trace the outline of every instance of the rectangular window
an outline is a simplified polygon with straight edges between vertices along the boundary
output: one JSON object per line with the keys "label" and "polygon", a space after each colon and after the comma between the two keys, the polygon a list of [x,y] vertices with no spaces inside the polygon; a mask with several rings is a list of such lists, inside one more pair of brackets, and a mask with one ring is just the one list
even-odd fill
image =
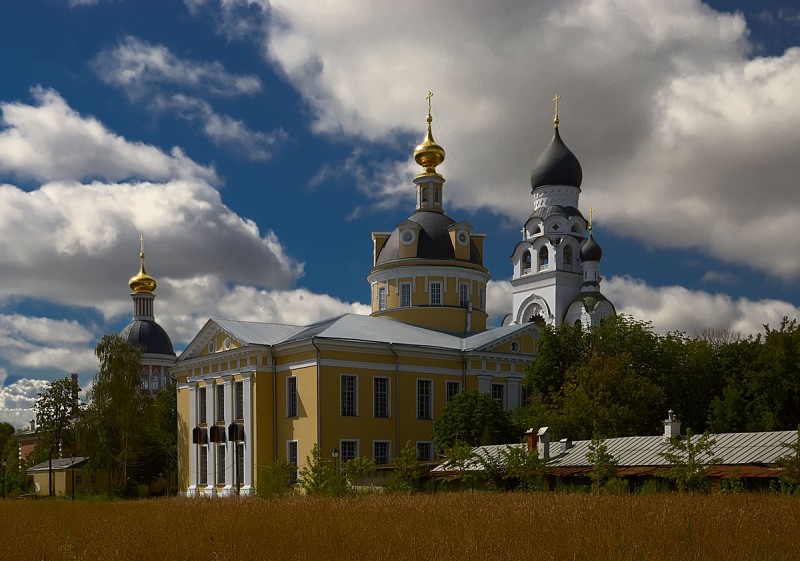
{"label": "rectangular window", "polygon": [[198,412],[199,424],[207,424],[207,389],[204,387],[200,387],[198,393]]}
{"label": "rectangular window", "polygon": [[422,419],[432,419],[432,380],[417,380],[417,418]]}
{"label": "rectangular window", "polygon": [[343,416],[357,416],[357,377],[353,375],[342,375],[340,379],[340,392],[341,414]]}
{"label": "rectangular window", "polygon": [[407,307],[411,306],[411,283],[405,282],[400,284],[400,307]]}
{"label": "rectangular window", "polygon": [[208,485],[208,446],[201,446],[200,451],[199,471],[198,476],[199,484],[204,485]]}
{"label": "rectangular window", "polygon": [[298,414],[297,401],[297,379],[295,376],[287,377],[286,392],[286,417],[296,417]]}
{"label": "rectangular window", "polygon": [[505,405],[504,400],[504,392],[505,386],[502,384],[491,384],[491,393],[493,398],[495,399],[503,406]]}
{"label": "rectangular window", "polygon": [[386,310],[386,286],[378,286],[378,310]]}
{"label": "rectangular window", "polygon": [[341,465],[343,465],[348,461],[358,457],[359,453],[358,447],[359,441],[357,440],[341,440],[340,443],[341,454],[340,458],[341,462]]}
{"label": "rectangular window", "polygon": [[298,441],[293,440],[291,441],[287,441],[287,463],[295,467],[294,471],[291,478],[291,482],[293,483],[297,481],[298,452]]}
{"label": "rectangular window", "polygon": [[417,459],[420,461],[433,461],[433,449],[431,441],[416,441]]}
{"label": "rectangular window", "polygon": [[224,410],[225,406],[225,390],[223,385],[217,385],[216,388],[217,399],[216,408],[216,416],[215,418],[217,422],[224,422],[225,420]]}
{"label": "rectangular window", "polygon": [[446,402],[450,402],[453,398],[461,392],[461,382],[455,381],[446,381]]}
{"label": "rectangular window", "polygon": [[431,281],[429,287],[430,305],[434,305],[438,306],[442,305],[442,283],[439,281]]}
{"label": "rectangular window", "polygon": [[225,484],[226,474],[226,447],[223,443],[217,446],[217,478],[216,480],[217,484]]}
{"label": "rectangular window", "polygon": [[478,309],[482,311],[486,311],[486,298],[485,287],[480,287],[479,290],[479,305]]}
{"label": "rectangular window", "polygon": [[237,478],[237,482],[240,486],[244,484],[245,456],[245,450],[244,443],[237,443],[237,472],[236,476]]}
{"label": "rectangular window", "polygon": [[391,445],[390,441],[373,441],[373,458],[376,465],[387,465],[390,463],[391,451]]}
{"label": "rectangular window", "polygon": [[389,401],[389,378],[383,377],[373,377],[373,389],[374,417],[385,418],[390,416]]}
{"label": "rectangular window", "polygon": [[467,308],[469,304],[469,285],[466,283],[459,283],[459,306],[463,308]]}
{"label": "rectangular window", "polygon": [[529,406],[531,402],[529,393],[527,388],[524,384],[520,384],[520,405],[525,406]]}
{"label": "rectangular window", "polygon": [[234,383],[235,397],[235,414],[234,418],[237,420],[244,420],[244,400],[243,381],[238,381]]}

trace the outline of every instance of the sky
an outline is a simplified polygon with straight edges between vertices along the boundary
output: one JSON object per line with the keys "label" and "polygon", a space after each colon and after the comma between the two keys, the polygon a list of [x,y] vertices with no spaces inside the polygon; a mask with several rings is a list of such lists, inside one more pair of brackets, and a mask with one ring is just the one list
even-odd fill
{"label": "sky", "polygon": [[35,396],[48,382],[75,372],[86,391],[98,366],[93,350],[101,335],[122,330],[134,312],[127,280],[138,272],[139,235],[144,234],[147,271],[159,281],[154,313],[180,352],[210,317],[301,324],[344,313],[368,313],[373,231],[389,231],[414,211],[413,148],[424,136],[427,91],[433,91],[434,138],[445,148],[445,205],[448,215],[486,233],[485,262],[493,278],[487,294],[492,324],[510,311],[511,254],[532,206],[529,178],[533,162],[552,137],[553,95],[560,94],[560,133],[583,166],[581,209],[594,208],[595,237],[604,248],[602,289],[619,311],[652,323],[657,332],[723,329],[749,334],[800,314],[800,245],[795,241],[800,212],[800,12],[794,0],[498,0],[494,2],[347,0],[8,0],[0,3],[0,282],[0,419],[21,427],[32,418]]}

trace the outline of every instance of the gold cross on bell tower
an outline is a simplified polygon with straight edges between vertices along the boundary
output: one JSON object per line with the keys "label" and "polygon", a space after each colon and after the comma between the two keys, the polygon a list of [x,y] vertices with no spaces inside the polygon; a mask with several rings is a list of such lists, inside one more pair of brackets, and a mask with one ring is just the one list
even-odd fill
{"label": "gold cross on bell tower", "polygon": [[590,208],[590,214],[588,228],[590,232],[592,231],[593,213],[595,209],[594,208]]}

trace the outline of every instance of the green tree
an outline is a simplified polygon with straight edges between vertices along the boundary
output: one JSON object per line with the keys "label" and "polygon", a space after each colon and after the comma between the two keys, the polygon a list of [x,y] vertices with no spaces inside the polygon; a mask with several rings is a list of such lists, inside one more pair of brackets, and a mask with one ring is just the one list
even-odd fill
{"label": "green tree", "polygon": [[617,460],[608,451],[606,441],[595,437],[589,444],[586,458],[592,465],[592,469],[590,476],[595,491],[600,492],[607,482],[616,479],[617,473]]}
{"label": "green tree", "polygon": [[75,404],[75,397],[77,393],[76,382],[69,377],[50,382],[44,391],[38,393],[34,407],[36,414],[37,432],[39,436],[38,446],[47,451],[47,456],[49,464],[49,475],[48,494],[53,496],[54,492],[52,466],[52,458],[61,456],[65,449],[71,442],[72,435],[70,429],[76,409]]}
{"label": "green tree", "polygon": [[295,466],[283,460],[279,459],[261,470],[261,476],[258,481],[256,487],[256,496],[260,498],[269,499],[276,498],[292,492],[293,488],[293,484],[297,470]]}
{"label": "green tree", "polygon": [[708,489],[708,478],[706,472],[707,467],[716,464],[721,463],[721,459],[713,455],[713,447],[716,442],[707,431],[695,439],[691,429],[687,429],[685,437],[678,439],[670,439],[669,450],[658,454],[668,461],[672,468],[662,475],[674,481],[679,491],[703,491]]}
{"label": "green tree", "polygon": [[304,466],[300,468],[299,475],[299,484],[307,495],[324,494],[331,492],[331,486],[337,484],[334,480],[336,476],[335,468],[329,460],[322,459],[322,455],[319,447],[315,442],[310,455],[306,457],[306,461]]}
{"label": "green tree", "polygon": [[374,459],[368,457],[360,456],[351,459],[344,463],[342,467],[342,474],[349,490],[353,490],[369,475],[375,470],[376,465]]}
{"label": "green tree", "polygon": [[446,478],[452,480],[459,481],[460,487],[463,488],[465,481],[469,476],[468,469],[473,467],[473,465],[477,460],[470,445],[459,442],[455,442],[451,447],[447,448],[444,452],[446,470],[452,474]]}
{"label": "green tree", "polygon": [[563,324],[556,329],[548,325],[542,328],[537,343],[537,359],[527,365],[524,383],[532,394],[539,395],[546,401],[550,395],[557,392],[565,382],[568,372],[576,365],[584,362],[589,349],[589,341],[585,333],[579,325]]}
{"label": "green tree", "polygon": [[150,400],[139,391],[141,370],[141,350],[115,334],[103,336],[94,351],[100,363],[90,395],[90,403],[78,428],[79,438],[82,448],[89,457],[91,468],[105,470],[113,480],[120,481],[126,488],[133,485],[131,469],[141,467],[141,461],[148,461],[156,451],[146,446],[148,425],[153,420],[149,410]]}
{"label": "green tree", "polygon": [[515,418],[503,409],[500,403],[490,395],[472,391],[458,394],[446,405],[442,413],[434,423],[433,437],[439,450],[445,450],[452,447],[457,443],[473,446],[510,443],[519,441],[523,432]]}
{"label": "green tree", "polygon": [[416,448],[410,441],[407,441],[400,453],[393,461],[394,470],[390,478],[388,488],[391,492],[408,493],[413,493],[421,490],[421,481],[423,470],[421,463],[418,458]]}
{"label": "green tree", "polygon": [[503,458],[504,472],[504,477],[517,482],[523,491],[537,490],[540,486],[546,470],[546,460],[540,458],[537,449],[528,450],[524,444],[519,446],[507,446],[501,453]]}

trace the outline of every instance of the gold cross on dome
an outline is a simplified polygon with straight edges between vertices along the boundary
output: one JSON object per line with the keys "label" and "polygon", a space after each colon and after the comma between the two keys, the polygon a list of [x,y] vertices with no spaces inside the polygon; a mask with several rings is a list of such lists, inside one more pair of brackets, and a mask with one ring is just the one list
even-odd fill
{"label": "gold cross on dome", "polygon": [[594,210],[595,210],[594,208],[590,208],[590,215],[589,222],[589,226],[588,226],[590,231],[592,230],[593,214]]}
{"label": "gold cross on dome", "polygon": [[143,254],[144,250],[144,238],[143,234],[140,234],[140,241],[141,251]]}
{"label": "gold cross on dome", "polygon": [[428,91],[426,98],[428,102],[428,114],[430,117],[431,113],[431,99],[433,95],[434,94],[430,91]]}
{"label": "gold cross on dome", "polygon": [[552,100],[555,102],[555,110],[554,125],[557,127],[559,123],[559,101],[561,97],[557,92]]}

